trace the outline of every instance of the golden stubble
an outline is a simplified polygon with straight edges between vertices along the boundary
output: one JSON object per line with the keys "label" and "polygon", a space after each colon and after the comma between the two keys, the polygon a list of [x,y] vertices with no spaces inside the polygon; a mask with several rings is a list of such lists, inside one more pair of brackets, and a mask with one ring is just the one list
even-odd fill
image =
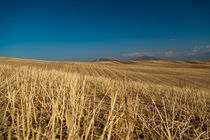
{"label": "golden stubble", "polygon": [[134,62],[130,63],[126,62],[101,62],[97,63],[61,62],[54,62],[30,60],[8,59],[0,59],[0,139],[37,139],[67,139],[71,140],[78,139],[170,139],[209,139],[210,100],[209,85],[210,63],[201,61],[196,63],[179,61],[179,62],[156,61]]}

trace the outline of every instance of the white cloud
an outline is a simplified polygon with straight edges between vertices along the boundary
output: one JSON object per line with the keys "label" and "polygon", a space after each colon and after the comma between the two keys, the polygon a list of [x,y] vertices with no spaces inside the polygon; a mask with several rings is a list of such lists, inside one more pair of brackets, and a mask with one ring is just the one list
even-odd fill
{"label": "white cloud", "polygon": [[172,52],[174,51],[167,51],[165,52],[137,52],[131,53],[123,54],[124,57],[131,58],[139,57],[144,56],[150,56],[157,57],[161,58],[172,57],[174,53]]}
{"label": "white cloud", "polygon": [[198,52],[198,47],[196,46],[192,49],[191,54],[194,55]]}
{"label": "white cloud", "polygon": [[209,49],[210,49],[210,45],[207,45],[206,48]]}
{"label": "white cloud", "polygon": [[173,51],[167,51],[166,53],[165,51],[165,56],[168,57],[172,57],[173,55]]}
{"label": "white cloud", "polygon": [[123,57],[128,58],[132,58],[144,56],[151,56],[153,57],[170,59],[175,58],[182,58],[188,56],[200,54],[210,52],[210,45],[203,46],[201,45],[199,46],[194,46],[191,50],[187,51],[179,51],[181,52],[176,51],[176,52],[169,50],[170,51],[160,52],[139,52],[129,53],[123,54]]}
{"label": "white cloud", "polygon": [[192,48],[192,49],[189,53],[189,55],[194,55],[202,53],[210,52],[210,45],[208,45],[205,47],[204,48],[201,44],[200,46],[196,46]]}

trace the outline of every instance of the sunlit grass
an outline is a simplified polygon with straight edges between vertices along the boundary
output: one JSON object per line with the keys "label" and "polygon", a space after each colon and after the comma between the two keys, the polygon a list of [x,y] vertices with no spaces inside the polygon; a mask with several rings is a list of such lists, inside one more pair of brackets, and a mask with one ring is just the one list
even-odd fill
{"label": "sunlit grass", "polygon": [[209,62],[201,63],[198,65],[185,62],[176,64],[173,62],[134,62],[131,64],[125,64],[118,62],[92,63],[55,62],[24,60],[11,60],[3,59],[0,63],[0,139],[205,139],[209,140],[210,96],[208,85],[210,81],[208,76],[210,72],[209,67]]}

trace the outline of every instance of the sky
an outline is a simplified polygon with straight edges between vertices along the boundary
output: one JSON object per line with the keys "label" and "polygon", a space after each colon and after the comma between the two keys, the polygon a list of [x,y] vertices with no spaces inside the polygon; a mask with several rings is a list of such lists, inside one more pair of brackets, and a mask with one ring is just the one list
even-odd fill
{"label": "sky", "polygon": [[98,58],[105,57],[111,57],[123,59],[145,55],[160,57],[182,57],[186,55],[193,55],[201,53],[205,53],[210,51],[210,0],[67,0],[13,0],[0,0],[0,57],[12,57],[32,59],[36,59],[70,61],[87,61]]}

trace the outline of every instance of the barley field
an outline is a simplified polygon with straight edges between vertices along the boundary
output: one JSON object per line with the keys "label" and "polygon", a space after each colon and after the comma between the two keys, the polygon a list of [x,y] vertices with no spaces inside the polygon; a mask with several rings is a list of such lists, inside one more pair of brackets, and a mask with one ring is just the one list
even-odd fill
{"label": "barley field", "polygon": [[119,140],[124,139],[130,140],[139,139],[163,139],[174,140],[178,139],[189,140],[210,139],[210,61],[124,61],[102,62],[63,62],[32,60],[10,58],[0,58],[0,139],[17,139],[52,140],[56,139],[71,140],[83,139],[85,140],[106,139],[110,140],[115,139]]}

